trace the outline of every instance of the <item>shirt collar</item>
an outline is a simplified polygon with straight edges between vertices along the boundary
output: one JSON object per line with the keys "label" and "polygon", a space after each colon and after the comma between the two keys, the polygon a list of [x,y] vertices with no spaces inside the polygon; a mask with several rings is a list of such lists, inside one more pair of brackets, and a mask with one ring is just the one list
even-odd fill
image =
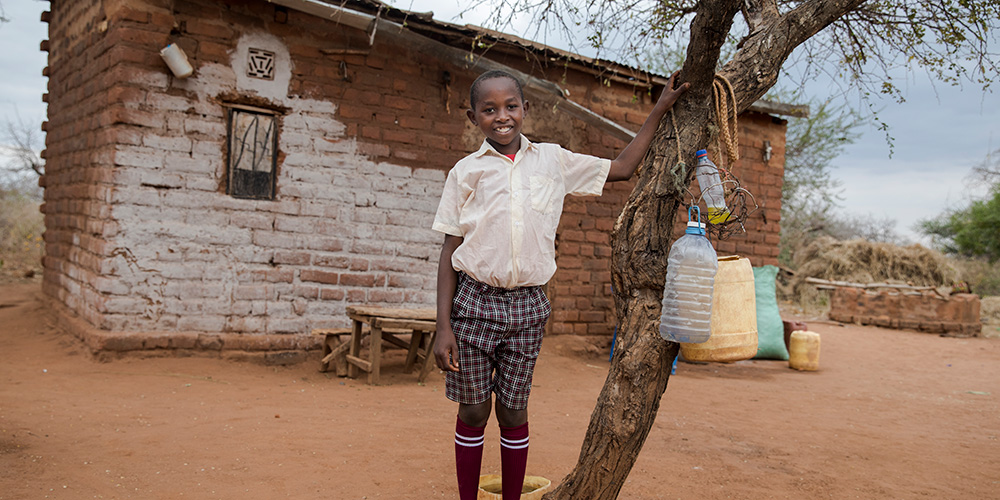
{"label": "shirt collar", "polygon": [[[482,144],[478,151],[474,155],[480,157],[490,153],[500,156],[503,156],[491,146],[485,138]],[[530,148],[534,149],[537,147],[522,134],[520,136],[521,139],[519,152],[523,152]]]}

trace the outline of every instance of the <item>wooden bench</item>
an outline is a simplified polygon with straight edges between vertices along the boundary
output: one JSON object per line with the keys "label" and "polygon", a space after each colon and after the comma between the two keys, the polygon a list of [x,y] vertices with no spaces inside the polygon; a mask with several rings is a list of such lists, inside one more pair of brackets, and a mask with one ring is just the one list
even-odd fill
{"label": "wooden bench", "polygon": [[[415,366],[419,366],[418,382],[423,382],[434,366],[433,345],[436,332],[435,311],[431,309],[388,308],[372,306],[349,306],[346,311],[352,322],[351,329],[317,329],[312,333],[324,335],[321,371],[328,371],[332,368],[336,369],[338,376],[347,376],[354,378],[362,371],[368,373],[368,383],[377,384],[380,378],[383,341],[408,351],[403,371],[410,373]],[[370,336],[370,346],[367,359],[361,355],[361,343],[365,336]]]}

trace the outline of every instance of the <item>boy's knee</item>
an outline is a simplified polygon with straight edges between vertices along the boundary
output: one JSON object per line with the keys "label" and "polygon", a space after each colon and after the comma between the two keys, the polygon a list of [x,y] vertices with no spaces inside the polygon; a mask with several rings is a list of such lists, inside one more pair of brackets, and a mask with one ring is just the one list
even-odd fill
{"label": "boy's knee", "polygon": [[491,413],[491,401],[489,400],[476,404],[459,404],[459,416],[462,422],[472,427],[483,427],[486,425]]}
{"label": "boy's knee", "polygon": [[527,409],[514,410],[507,407],[498,401],[496,407],[497,420],[500,425],[506,427],[516,427],[522,425],[527,422]]}

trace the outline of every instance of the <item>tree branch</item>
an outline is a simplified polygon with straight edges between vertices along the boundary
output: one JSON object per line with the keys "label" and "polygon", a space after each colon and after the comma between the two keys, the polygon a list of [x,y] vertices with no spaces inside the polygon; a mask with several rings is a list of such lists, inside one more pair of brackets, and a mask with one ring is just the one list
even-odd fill
{"label": "tree branch", "polygon": [[784,15],[770,18],[770,21],[759,26],[755,33],[745,40],[743,46],[729,62],[719,72],[733,84],[737,102],[737,113],[743,112],[754,102],[763,96],[776,82],[780,69],[795,48],[846,14],[863,4],[865,0],[808,0]]}
{"label": "tree branch", "polygon": [[741,10],[749,28],[749,32],[748,37],[760,30],[762,25],[768,24],[779,17],[776,0],[744,0],[744,4]]}

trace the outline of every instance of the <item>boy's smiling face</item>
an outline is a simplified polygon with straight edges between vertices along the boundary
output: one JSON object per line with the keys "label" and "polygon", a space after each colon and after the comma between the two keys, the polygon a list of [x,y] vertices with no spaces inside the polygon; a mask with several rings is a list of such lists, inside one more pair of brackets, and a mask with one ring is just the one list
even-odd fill
{"label": "boy's smiling face", "polygon": [[520,137],[523,120],[528,108],[528,102],[523,100],[514,81],[503,76],[480,81],[477,101],[467,114],[471,122],[482,130],[488,142],[499,152],[506,155],[514,154],[520,149]]}

